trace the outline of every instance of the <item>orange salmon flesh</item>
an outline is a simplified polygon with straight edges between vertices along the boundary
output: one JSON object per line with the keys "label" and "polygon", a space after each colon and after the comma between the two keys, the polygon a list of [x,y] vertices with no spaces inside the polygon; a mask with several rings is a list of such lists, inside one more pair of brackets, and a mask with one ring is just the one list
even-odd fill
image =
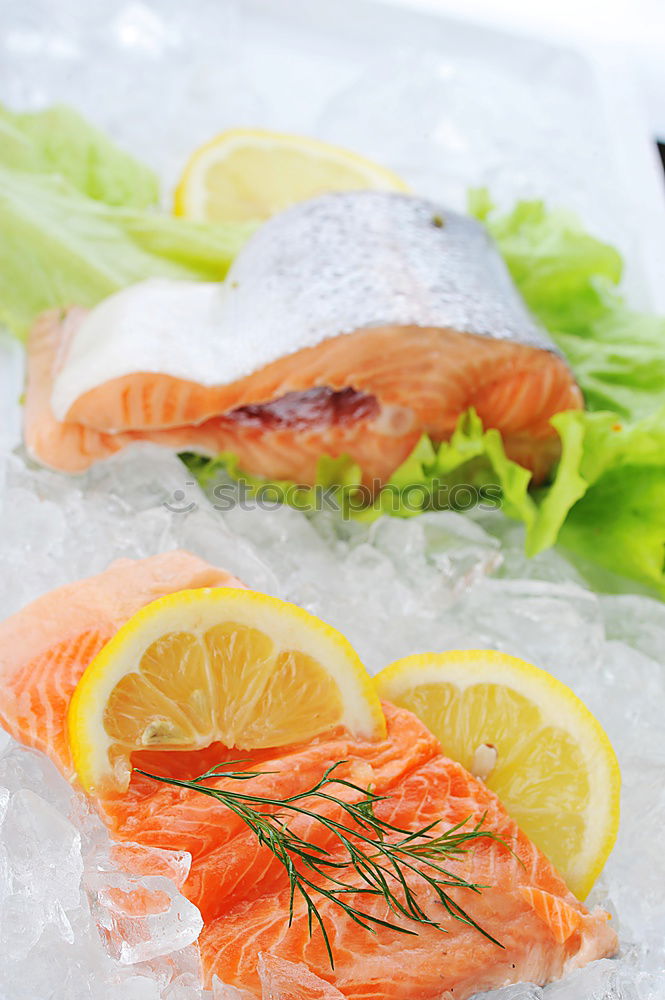
{"label": "orange salmon flesh", "polygon": [[[375,808],[378,816],[395,826],[414,830],[438,820],[442,831],[462,821],[480,822],[504,842],[482,839],[447,864],[453,873],[484,887],[480,893],[453,887],[449,894],[504,947],[499,947],[471,927],[442,913],[425,881],[414,871],[407,880],[426,912],[435,913],[447,933],[393,914],[381,896],[363,896],[363,909],[418,933],[414,937],[380,926],[374,935],[357,926],[342,910],[321,897],[316,901],[328,929],[334,958],[331,970],[321,933],[309,934],[305,909],[296,897],[293,921],[289,927],[289,886],[284,870],[235,814],[208,796],[134,774],[128,794],[95,803],[114,840],[191,852],[193,865],[182,891],[201,911],[205,923],[199,941],[207,986],[214,975],[252,996],[330,1000],[464,1000],[476,992],[523,980],[544,984],[617,949],[617,938],[601,908],[590,911],[574,897],[547,859],[515,824],[495,794],[457,763],[445,757],[436,739],[412,713],[386,703],[387,737],[379,742],[366,742],[340,729],[302,745],[243,753],[242,768],[267,772],[251,780],[251,793],[282,797],[311,788],[330,765],[345,761],[338,774],[385,797]],[[48,754],[66,776],[74,780],[66,733],[66,711],[75,686],[90,660],[129,617],[150,601],[178,590],[206,586],[242,586],[239,580],[187,553],[176,551],[138,561],[120,560],[100,575],[47,593],[0,625],[0,722],[17,739]],[[214,765],[237,758],[237,752],[215,744],[202,751],[143,751],[133,757],[136,765],[165,776],[192,778]],[[298,816],[292,828],[313,843],[336,851],[329,834],[318,821]],[[311,800],[309,804],[333,817],[336,807]]]}
{"label": "orange salmon flesh", "polygon": [[334,337],[284,356],[249,375],[225,385],[207,386],[162,374],[140,372],[110,380],[76,398],[63,420],[56,419],[50,404],[55,377],[74,332],[87,313],[76,308],[63,315],[59,309],[43,314],[33,328],[28,345],[28,374],[24,428],[27,450],[44,465],[77,474],[135,441],[144,439],[176,451],[191,451],[211,456],[232,451],[247,474],[314,484],[319,457],[348,455],[361,466],[366,485],[383,483],[408,456],[424,433],[437,443],[449,439],[461,415],[473,406],[486,427],[501,431],[507,456],[531,471],[536,484],[543,481],[559,455],[559,439],[549,421],[558,411],[581,408],[583,398],[566,363],[550,350],[448,329],[392,326],[367,328]]}

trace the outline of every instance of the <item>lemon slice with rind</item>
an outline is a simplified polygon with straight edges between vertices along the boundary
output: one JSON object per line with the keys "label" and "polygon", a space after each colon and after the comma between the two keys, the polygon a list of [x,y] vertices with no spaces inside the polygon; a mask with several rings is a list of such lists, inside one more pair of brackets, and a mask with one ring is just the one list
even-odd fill
{"label": "lemon slice with rind", "polygon": [[248,590],[225,588],[181,591],[146,605],[125,624],[87,667],[74,692],[68,712],[68,733],[73,762],[80,781],[89,794],[104,795],[125,790],[129,784],[132,752],[147,749],[200,749],[216,741],[239,750],[286,745],[307,740],[340,725],[356,736],[371,739],[385,735],[385,721],[372,681],[349,642],[332,627],[290,603]]}
{"label": "lemon slice with rind", "polygon": [[490,649],[413,655],[389,665],[375,679],[379,696],[414,712],[438,738],[446,755],[462,764],[495,791],[515,820],[562,874],[572,891],[581,899],[585,898],[603,867],[615,841],[619,822],[620,773],[615,753],[601,725],[574,692],[548,672],[514,657]]}
{"label": "lemon slice with rind", "polygon": [[257,129],[236,128],[223,132],[194,152],[186,166],[176,190],[174,208],[175,214],[195,220],[217,223],[264,220],[295,203],[330,192],[372,189],[408,191],[407,185],[393,172],[348,150],[307,137]]}

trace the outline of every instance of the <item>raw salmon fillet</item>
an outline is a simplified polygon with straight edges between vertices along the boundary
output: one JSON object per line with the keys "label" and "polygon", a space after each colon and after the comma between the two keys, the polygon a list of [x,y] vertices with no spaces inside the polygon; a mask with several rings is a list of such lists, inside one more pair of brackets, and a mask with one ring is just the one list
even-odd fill
{"label": "raw salmon fillet", "polygon": [[[309,406],[310,418],[304,419],[301,411],[294,423],[257,416],[248,407],[239,415],[213,417],[197,425],[176,426],[150,430],[128,430],[112,433],[70,420],[58,421],[52,412],[51,395],[57,358],[70,326],[80,322],[85,312],[77,308],[64,315],[60,309],[42,314],[31,332],[28,344],[28,373],[24,418],[24,439],[29,453],[42,464],[70,473],[79,473],[137,441],[148,441],[176,452],[191,451],[213,457],[225,451],[237,455],[244,470],[269,477],[313,484],[319,458],[324,454],[336,458],[348,453],[362,465],[368,485],[375,478],[383,481],[410,454],[421,433],[412,426],[403,432],[371,430],[372,421],[357,404],[353,412],[358,419],[345,419],[343,404],[333,420],[335,406]],[[374,413],[375,407],[365,404],[365,412]],[[329,422],[321,422],[321,410]]]}
{"label": "raw salmon fillet", "polygon": [[[249,752],[233,768],[263,772],[243,786],[248,792],[281,798],[311,788],[330,765],[343,761],[336,775],[385,797],[376,806],[377,814],[391,824],[415,830],[437,820],[442,831],[460,822],[482,822],[504,842],[482,839],[449,863],[450,870],[483,887],[480,894],[457,888],[450,895],[504,947],[498,946],[467,925],[442,914],[424,880],[415,872],[408,879],[425,910],[442,921],[447,933],[395,916],[380,897],[362,896],[362,907],[417,933],[417,937],[380,927],[374,935],[355,925],[343,911],[320,897],[317,902],[329,931],[335,963],[331,970],[320,932],[310,937],[301,903],[296,899],[293,923],[288,926],[289,892],[285,871],[232,812],[209,797],[134,773],[127,794],[96,803],[116,841],[190,851],[193,865],[182,891],[200,908],[205,921],[200,944],[207,984],[214,975],[250,997],[278,1000],[464,1000],[475,992],[524,979],[543,984],[616,949],[616,937],[603,910],[588,911],[572,894],[544,856],[517,827],[496,796],[458,764],[446,758],[435,738],[413,714],[385,703],[387,736],[379,742],[362,741],[339,729],[302,745]],[[46,753],[72,778],[64,719],[71,694],[87,663],[128,617],[150,600],[179,589],[200,586],[242,586],[239,581],[183,551],[138,561],[122,560],[97,577],[63,587],[39,599],[0,625],[0,720],[14,736]],[[133,756],[134,765],[163,776],[191,778],[224,761],[237,761],[238,751],[215,745],[200,751],[145,750]],[[315,819],[299,816],[293,820],[293,831],[333,853],[339,849],[327,830]],[[342,817],[341,806],[311,798],[306,802],[331,818]],[[339,785],[338,796],[353,799],[357,792]],[[358,885],[357,877],[345,870],[345,881]],[[216,778],[217,785],[235,787],[230,779]]]}
{"label": "raw salmon fillet", "polygon": [[436,442],[449,439],[461,414],[474,406],[486,427],[500,429],[508,456],[533,471],[534,482],[542,481],[558,456],[559,440],[549,422],[554,413],[582,406],[581,393],[568,366],[526,310],[495,247],[479,223],[415,197],[383,192],[357,192],[325,196],[289,209],[262,226],[241,251],[223,285],[153,279],[117,293],[88,313],[75,309],[63,323],[57,313],[41,320],[30,340],[26,440],[31,453],[43,463],[75,473],[139,437],[208,455],[232,451],[248,473],[312,483],[319,456],[347,454],[361,465],[367,483],[383,483],[425,432]]}
{"label": "raw salmon fillet", "polygon": [[[472,824],[485,816],[485,826],[501,836],[513,853],[494,841],[481,841],[460,859],[449,862],[450,870],[485,887],[480,894],[451,889],[451,895],[476,921],[504,945],[503,950],[460,921],[442,916],[431,891],[415,877],[409,880],[427,912],[435,913],[449,933],[419,926],[416,938],[381,928],[376,935],[360,930],[339,908],[322,899],[319,904],[332,941],[335,967],[331,970],[321,935],[309,936],[305,908],[297,902],[291,928],[283,918],[288,909],[289,889],[281,872],[266,873],[259,884],[255,862],[247,873],[246,898],[234,902],[214,919],[207,917],[200,942],[205,967],[224,981],[260,995],[257,957],[262,954],[297,964],[304,963],[309,970],[352,1000],[382,1000],[387,997],[424,1000],[463,1000],[478,991],[521,980],[543,984],[616,949],[616,936],[601,909],[590,913],[573,896],[547,860],[519,829],[493,793],[456,763],[445,758],[433,738],[426,753],[422,751],[429,734],[412,714],[385,704],[389,743],[399,749],[403,771],[390,777],[376,769],[376,793],[388,796],[376,809],[378,815],[392,824],[414,829],[440,818],[443,830],[468,818]],[[379,897],[365,897],[363,907],[406,928],[414,925],[392,913]],[[373,765],[361,746],[360,763]],[[420,748],[415,759],[410,756],[411,740]],[[344,880],[358,885],[359,880],[347,872]],[[192,865],[195,872],[204,865],[201,859]],[[291,760],[286,757],[286,770],[291,773]]]}
{"label": "raw salmon fillet", "polygon": [[143,606],[156,599],[183,589],[216,586],[244,586],[237,579],[187,552],[176,550],[141,560],[119,559],[100,575],[66,585],[44,595],[0,624],[0,724],[18,740],[46,753],[68,777],[72,777],[71,761],[65,733],[65,717],[70,698],[86,666],[124,623]]}

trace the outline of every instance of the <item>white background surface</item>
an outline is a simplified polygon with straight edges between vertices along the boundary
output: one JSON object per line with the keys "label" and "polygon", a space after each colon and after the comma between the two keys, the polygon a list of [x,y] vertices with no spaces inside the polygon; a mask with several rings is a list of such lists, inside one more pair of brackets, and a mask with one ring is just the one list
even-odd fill
{"label": "white background surface", "polygon": [[539,198],[577,213],[592,232],[618,246],[627,264],[625,288],[635,305],[665,311],[665,185],[652,138],[651,107],[660,105],[641,78],[662,79],[665,0],[532,0],[370,0],[112,0],[99,0],[83,6],[79,0],[31,0],[15,5],[0,1],[0,99],[18,108],[40,107],[58,100],[73,104],[160,172],[167,192],[195,147],[226,127],[244,124],[307,133],[353,148],[397,170],[415,189],[453,208],[463,208],[468,188],[485,184],[503,207],[520,198]]}
{"label": "white background surface", "polygon": [[625,61],[627,71],[643,105],[649,126],[655,136],[665,142],[665,0],[532,0],[395,0],[403,5],[439,11],[479,22],[530,33],[543,38],[571,41],[594,50]]}

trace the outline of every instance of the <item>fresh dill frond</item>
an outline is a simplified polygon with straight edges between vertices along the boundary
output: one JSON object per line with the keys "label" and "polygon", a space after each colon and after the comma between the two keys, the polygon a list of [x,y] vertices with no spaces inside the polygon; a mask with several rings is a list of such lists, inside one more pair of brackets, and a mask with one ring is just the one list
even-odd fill
{"label": "fresh dill frond", "polygon": [[[478,839],[494,840],[511,850],[499,836],[483,827],[485,816],[468,828],[469,817],[441,833],[439,820],[414,831],[396,826],[376,816],[375,804],[387,798],[333,774],[345,761],[331,765],[311,788],[280,799],[206,784],[210,780],[223,779],[241,783],[263,776],[267,772],[235,771],[230,768],[246,761],[235,760],[211,769],[196,778],[186,780],[160,776],[135,768],[144,777],[209,795],[234,813],[285,869],[289,882],[289,923],[293,921],[296,896],[300,897],[305,905],[310,936],[317,925],[322,933],[330,964],[334,965],[330,940],[316,900],[322,898],[341,908],[350,919],[373,934],[379,925],[406,934],[418,934],[415,929],[382,918],[362,908],[362,896],[381,896],[394,915],[447,932],[435,915],[425,912],[408,878],[424,880],[448,915],[470,926],[499,947],[504,947],[474,920],[450,895],[450,888],[478,893],[486,886],[470,882],[446,867],[446,861],[464,854]],[[309,842],[289,827],[288,816],[305,816],[326,828],[333,835],[333,851]],[[314,799],[336,806],[346,821],[316,811],[303,801]],[[350,802],[331,793],[334,785],[344,787],[360,798]],[[343,877],[353,869],[361,885],[351,884]]]}

